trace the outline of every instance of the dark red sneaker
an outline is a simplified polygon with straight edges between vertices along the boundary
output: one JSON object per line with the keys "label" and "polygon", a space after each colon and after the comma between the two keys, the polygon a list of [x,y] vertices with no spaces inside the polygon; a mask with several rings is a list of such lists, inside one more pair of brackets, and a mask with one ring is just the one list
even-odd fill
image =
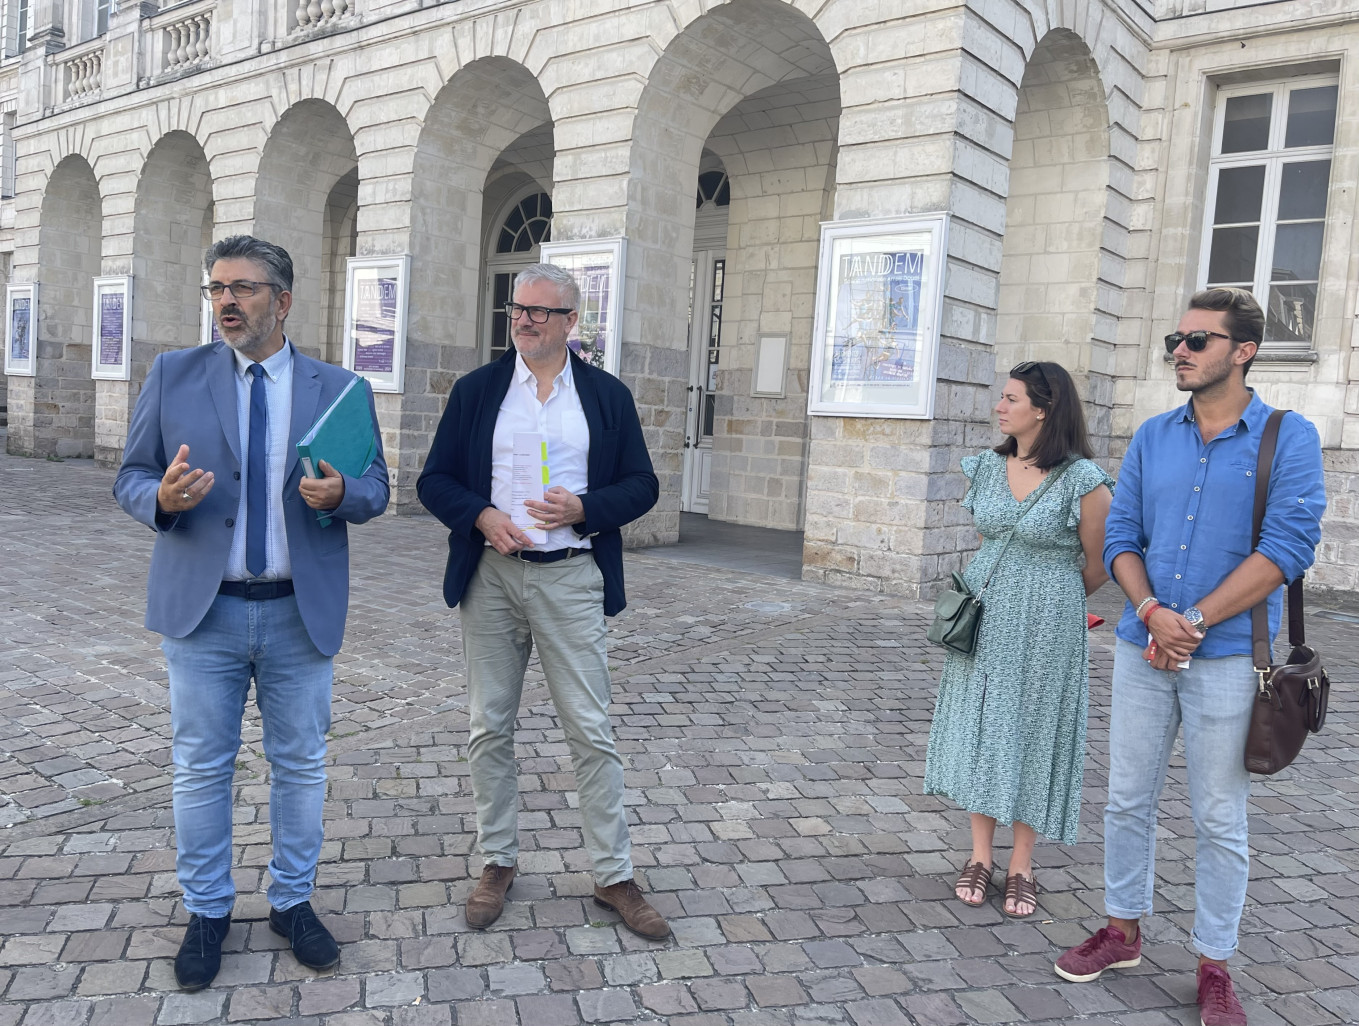
{"label": "dark red sneaker", "polygon": [[1205,962],[1199,965],[1197,976],[1197,1001],[1199,1006],[1202,1026],[1247,1026],[1247,1019],[1243,1008],[1235,995],[1229,974],[1216,964]]}
{"label": "dark red sneaker", "polygon": [[1055,970],[1059,976],[1069,981],[1081,983],[1095,980],[1107,969],[1118,969],[1134,967],[1140,964],[1141,931],[1131,945],[1127,943],[1123,934],[1119,929],[1110,926],[1102,928],[1086,941],[1063,954],[1055,964]]}

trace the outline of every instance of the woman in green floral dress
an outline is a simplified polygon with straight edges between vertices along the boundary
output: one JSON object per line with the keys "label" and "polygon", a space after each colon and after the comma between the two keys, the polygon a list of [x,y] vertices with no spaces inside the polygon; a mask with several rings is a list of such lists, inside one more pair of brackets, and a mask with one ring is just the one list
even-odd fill
{"label": "woman in green floral dress", "polygon": [[1107,579],[1102,563],[1104,527],[1114,481],[1093,461],[1080,400],[1069,374],[1057,363],[1028,361],[1012,369],[996,408],[1004,441],[994,449],[964,458],[961,465],[971,484],[962,505],[972,512],[983,544],[963,574],[975,594],[994,567],[975,648],[969,656],[948,650],[928,745],[924,792],[945,795],[971,813],[972,855],[955,885],[958,898],[971,906],[984,904],[993,869],[992,842],[997,822],[1013,825],[1013,846],[1007,870],[1004,911],[1015,918],[1032,914],[1037,904],[1031,856],[1038,833],[1070,845],[1076,841],[1080,807],[1088,696],[1087,597]]}

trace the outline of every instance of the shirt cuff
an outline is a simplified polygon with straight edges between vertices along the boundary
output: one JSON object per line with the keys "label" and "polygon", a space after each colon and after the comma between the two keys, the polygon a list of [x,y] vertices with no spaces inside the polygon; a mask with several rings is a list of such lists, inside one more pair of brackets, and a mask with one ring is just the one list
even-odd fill
{"label": "shirt cuff", "polygon": [[1106,544],[1104,555],[1104,566],[1109,577],[1117,585],[1118,583],[1113,571],[1113,564],[1117,557],[1126,552],[1136,553],[1140,558],[1144,558],[1144,552],[1140,547],[1132,543],[1121,543],[1117,541],[1111,544]]}

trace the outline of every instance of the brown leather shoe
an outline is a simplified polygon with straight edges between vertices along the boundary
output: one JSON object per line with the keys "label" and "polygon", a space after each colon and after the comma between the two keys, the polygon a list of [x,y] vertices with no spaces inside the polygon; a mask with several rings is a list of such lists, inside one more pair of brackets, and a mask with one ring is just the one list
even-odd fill
{"label": "brown leather shoe", "polygon": [[495,922],[503,910],[506,893],[512,884],[516,874],[516,866],[502,866],[488,864],[484,868],[478,883],[467,899],[465,910],[466,924],[475,929],[485,929]]}
{"label": "brown leather shoe", "polygon": [[616,911],[622,918],[625,926],[633,932],[647,939],[660,940],[668,936],[671,931],[665,920],[646,900],[634,880],[630,879],[606,887],[594,886],[594,900],[597,905]]}

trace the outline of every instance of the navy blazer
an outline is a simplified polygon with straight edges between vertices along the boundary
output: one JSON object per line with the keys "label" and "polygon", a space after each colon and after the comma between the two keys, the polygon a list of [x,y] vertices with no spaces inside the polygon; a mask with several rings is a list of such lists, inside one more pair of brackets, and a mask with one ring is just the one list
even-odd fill
{"label": "navy blazer", "polygon": [[[499,411],[513,378],[516,356],[512,349],[501,358],[463,376],[454,385],[417,485],[419,501],[450,530],[448,559],[444,581],[444,598],[451,608],[461,600],[487,545],[484,535],[474,526],[477,518],[491,503],[493,435]],[[587,492],[580,496],[586,520],[572,527],[579,535],[590,536],[595,560],[604,578],[604,614],[614,615],[626,607],[620,527],[646,513],[657,501],[659,490],[631,392],[617,378],[590,365],[571,353],[573,379],[588,427]]]}
{"label": "navy blazer", "polygon": [[[241,465],[235,356],[226,343],[161,353],[153,363],[135,406],[113,494],[124,511],[157,532],[148,578],[146,628],[163,635],[182,639],[196,628],[214,601],[225,571],[239,507]],[[321,653],[332,657],[341,647],[347,610],[349,571],[346,523],[362,523],[382,513],[389,502],[389,480],[379,435],[376,460],[362,478],[345,477],[345,496],[325,529],[297,490],[302,475],[295,444],[354,375],[347,370],[306,357],[293,349],[291,424],[283,494],[284,520],[298,610],[311,639]],[[156,502],[157,489],[180,444],[190,445],[189,466],[214,472],[214,486],[195,508],[176,514],[159,513]],[[372,393],[365,381],[369,404],[373,411]]]}

